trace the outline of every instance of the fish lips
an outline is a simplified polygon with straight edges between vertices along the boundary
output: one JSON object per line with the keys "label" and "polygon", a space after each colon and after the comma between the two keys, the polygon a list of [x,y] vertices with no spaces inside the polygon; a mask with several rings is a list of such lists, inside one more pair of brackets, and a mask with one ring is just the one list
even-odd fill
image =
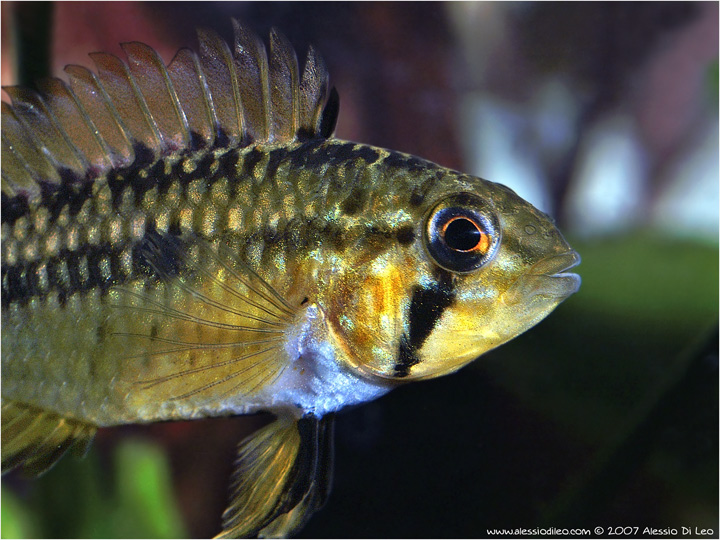
{"label": "fish lips", "polygon": [[558,303],[579,290],[581,280],[580,275],[567,271],[581,263],[581,259],[578,253],[572,250],[563,253],[546,257],[534,265],[523,275],[517,279],[503,295],[503,300],[506,304],[511,305],[528,300],[535,297],[541,297]]}

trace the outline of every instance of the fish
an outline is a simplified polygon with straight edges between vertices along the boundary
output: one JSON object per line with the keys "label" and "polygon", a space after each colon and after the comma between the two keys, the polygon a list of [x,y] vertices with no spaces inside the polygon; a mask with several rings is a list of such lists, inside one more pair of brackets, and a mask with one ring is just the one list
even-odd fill
{"label": "fish", "polygon": [[311,45],[301,71],[293,45],[274,28],[267,47],[248,27],[233,19],[234,40],[229,44],[211,30],[199,30],[199,50],[181,49],[167,66],[152,48],[138,41],[121,44],[127,59],[104,53],[90,54],[96,70],[74,65],[65,67],[66,79],[48,78],[33,89],[6,86],[10,102],[2,101],[2,472],[19,469],[33,476],[44,473],[69,451],[82,456],[98,429],[120,425],[271,412],[276,420],[240,442],[220,538],[284,537],[297,533],[329,497],[332,479],[334,418],[341,409],[376,399],[399,386],[452,373],[537,324],[579,288],[581,279],[570,270],[581,261],[550,218],[505,186],[399,152],[335,138],[340,99],[320,54]]}

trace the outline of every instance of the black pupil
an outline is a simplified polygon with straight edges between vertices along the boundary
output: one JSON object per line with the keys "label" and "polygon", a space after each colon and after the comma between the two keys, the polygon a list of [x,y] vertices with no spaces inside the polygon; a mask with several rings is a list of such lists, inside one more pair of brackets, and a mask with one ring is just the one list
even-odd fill
{"label": "black pupil", "polygon": [[446,228],[444,237],[446,245],[454,250],[461,251],[467,251],[471,250],[477,246],[481,239],[481,232],[475,223],[468,219],[462,218],[458,218],[449,223]]}

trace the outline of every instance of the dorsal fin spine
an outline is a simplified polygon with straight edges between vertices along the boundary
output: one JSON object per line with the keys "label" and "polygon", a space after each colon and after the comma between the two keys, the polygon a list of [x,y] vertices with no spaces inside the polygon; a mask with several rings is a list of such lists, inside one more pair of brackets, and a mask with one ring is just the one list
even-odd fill
{"label": "dorsal fin spine", "polygon": [[19,138],[24,137],[22,130],[16,128],[20,121],[16,116],[16,111],[6,103],[2,102],[2,126],[3,124],[2,138],[3,146],[6,152],[2,159],[7,159],[14,160],[13,167],[19,168],[24,171],[32,178],[37,177],[37,172],[29,165],[28,161],[19,148],[17,143],[20,143]]}
{"label": "dorsal fin spine", "polygon": [[162,148],[166,145],[161,131],[154,117],[151,112],[147,102],[136,81],[132,73],[125,62],[117,57],[117,60],[122,67],[134,94],[136,100],[142,111],[143,115],[158,141],[159,145],[152,147],[157,150]]}
{"label": "dorsal fin spine", "polygon": [[35,138],[31,137],[29,132],[13,108],[3,104],[3,112],[2,116],[3,124],[3,134],[7,135],[10,147],[14,153],[35,180],[42,180],[46,178],[50,181],[55,183],[59,182],[59,177],[52,163],[47,160],[46,156],[42,151]]}
{"label": "dorsal fin spine", "polygon": [[98,128],[96,124],[74,92],[66,83],[60,80],[68,94],[69,98],[72,99],[83,121],[87,127],[92,138],[99,148],[98,157],[105,163],[94,163],[88,159],[90,167],[96,167],[101,171],[107,170],[113,166],[110,149],[105,140],[100,135]]}
{"label": "dorsal fin spine", "polygon": [[[162,146],[162,138],[154,121],[149,112],[143,97],[140,93],[134,80],[126,64],[116,56],[105,53],[91,53],[90,57],[97,67],[99,80],[116,108],[136,113],[139,108],[140,114],[125,115],[128,127],[133,139],[144,144],[150,149],[155,151]],[[129,89],[130,95],[126,95]]]}
{"label": "dorsal fin spine", "polygon": [[[51,166],[52,170],[48,176],[35,169],[35,174],[36,180],[41,180],[58,183],[60,180],[59,176],[55,174],[60,164],[49,150],[43,141],[38,139],[32,140],[28,138],[28,144],[32,144]],[[26,133],[33,133],[32,127],[29,124],[25,115],[21,113],[17,108],[14,108],[15,118],[19,124],[23,127]],[[30,171],[34,169],[23,159],[24,166]]]}
{"label": "dorsal fin spine", "polygon": [[[190,136],[186,119],[179,105],[178,99],[168,75],[166,67],[155,51],[147,45],[139,42],[121,43],[121,45],[128,58],[130,72],[154,122],[163,141],[164,150],[171,152],[188,146]],[[173,114],[163,114],[169,105]]]}
{"label": "dorsal fin spine", "polygon": [[[160,65],[167,92],[170,96],[175,112],[184,132],[184,141],[186,146],[191,145],[191,136],[189,124],[186,113],[181,105],[177,92],[170,78],[170,76],[167,70],[161,62]],[[177,150],[180,148],[176,148],[172,150]]]}
{"label": "dorsal fin spine", "polygon": [[322,115],[322,104],[326,101],[328,93],[328,80],[326,67],[322,58],[317,52],[315,48],[311,45],[308,51],[305,63],[303,74],[300,82],[299,91],[301,102],[299,106],[302,118],[300,128],[309,133],[318,133],[320,130]]}
{"label": "dorsal fin spine", "polygon": [[260,39],[256,37],[256,41],[258,49],[258,53],[260,74],[260,80],[262,95],[262,103],[264,108],[265,116],[264,124],[266,129],[267,137],[270,142],[274,141],[272,130],[272,121],[273,113],[270,86],[269,65],[269,60],[267,56],[267,51]]}
{"label": "dorsal fin spine", "polygon": [[[39,186],[34,179],[28,166],[12,147],[5,134],[6,133],[2,133],[2,161],[7,164],[9,161],[9,166],[3,167],[2,174],[3,183],[2,187],[2,191],[10,196],[18,195],[19,191],[17,188],[30,195],[39,193]],[[12,171],[14,177],[9,179],[8,171]]]}
{"label": "dorsal fin spine", "polygon": [[[76,147],[84,165],[85,170],[98,166],[98,163],[93,161],[93,156],[102,155],[104,146],[98,144],[94,124],[90,121],[86,112],[82,107],[71,89],[60,79],[52,78],[41,81],[40,87],[46,91],[48,109],[53,113],[57,123],[67,135],[72,144]],[[92,148],[93,143],[98,147]]]}
{"label": "dorsal fin spine", "polygon": [[[120,167],[130,165],[134,159],[135,155],[131,140],[131,134],[122,121],[110,98],[96,75],[86,67],[70,65],[64,68],[69,77],[70,85],[78,101],[82,103],[89,116],[93,117],[103,115],[109,118],[117,134],[114,138],[110,127],[106,125],[105,129],[98,133],[110,149],[113,164]],[[95,100],[95,108],[90,101]]]}
{"label": "dorsal fin spine", "polygon": [[199,30],[201,66],[206,78],[206,83],[210,93],[219,123],[219,133],[228,137],[230,146],[240,143],[243,137],[243,115],[238,86],[238,77],[233,60],[232,54],[226,42],[219,37],[215,32],[208,30]]}
{"label": "dorsal fin spine", "polygon": [[58,167],[68,169],[79,175],[87,168],[87,164],[82,154],[72,141],[67,133],[60,124],[51,109],[45,102],[40,94],[32,90],[16,86],[4,89],[12,99],[14,109],[28,127],[28,133],[36,134],[43,142],[49,157]]}
{"label": "dorsal fin spine", "polygon": [[203,95],[205,98],[205,103],[208,109],[213,130],[213,143],[217,138],[219,133],[220,127],[219,119],[216,110],[210,89],[208,85],[207,79],[201,65],[198,55],[193,50],[192,55],[193,61]]}
{"label": "dorsal fin spine", "polygon": [[277,29],[273,28],[270,34],[270,89],[271,93],[273,133],[285,139],[294,137],[297,132],[297,110],[298,68],[296,55],[288,41]]}
{"label": "dorsal fin spine", "polygon": [[[268,63],[266,49],[256,34],[233,18],[234,38],[234,50],[233,61],[243,86],[249,90],[246,94],[247,99],[243,106],[245,119],[248,129],[249,138],[254,140],[269,141],[271,137],[271,114],[268,77]],[[257,92],[254,96],[251,91]]]}
{"label": "dorsal fin spine", "polygon": [[233,92],[233,97],[235,106],[236,116],[238,124],[238,131],[242,141],[245,130],[244,127],[244,117],[243,106],[240,91],[239,78],[232,57],[232,53],[228,47],[227,43],[223,40],[221,40],[223,44],[223,51],[227,54],[228,66],[231,79],[231,85]]}
{"label": "dorsal fin spine", "polygon": [[[179,104],[185,115],[189,131],[204,139],[205,145],[212,146],[218,131],[218,121],[208,87],[196,53],[189,48],[180,49],[167,68],[168,76],[174,87]],[[188,114],[191,110],[192,114]]]}

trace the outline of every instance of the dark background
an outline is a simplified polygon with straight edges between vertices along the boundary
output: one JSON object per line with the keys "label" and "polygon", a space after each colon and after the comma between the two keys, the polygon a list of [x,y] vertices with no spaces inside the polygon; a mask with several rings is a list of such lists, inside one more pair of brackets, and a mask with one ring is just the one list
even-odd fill
{"label": "dark background", "polygon": [[[718,215],[693,223],[691,194],[704,188],[717,208],[718,3],[191,3],[3,3],[2,84],[29,83],[72,62],[92,66],[86,53],[101,49],[120,55],[119,41],[141,40],[157,48],[167,63],[180,45],[194,46],[194,27],[209,26],[231,39],[230,16],[238,17],[265,37],[271,25],[280,28],[300,52],[312,42],[323,54],[341,98],[337,136],[410,153],[515,187],[513,165],[524,162],[542,202],[583,257],[581,289],[540,325],[454,375],[400,388],[386,397],[338,415],[334,488],[328,503],[303,530],[302,537],[484,537],[490,528],[633,526],[643,527],[718,529]],[[267,418],[255,417],[103,429],[85,460],[66,458],[42,478],[29,482],[14,474],[3,478],[2,536],[88,537],[211,536],[219,532],[237,442]],[[479,161],[478,141],[503,142],[504,151]],[[639,171],[619,180],[612,166],[623,157]],[[609,141],[620,149],[599,159],[593,151]],[[510,171],[499,178],[487,171]]]}

